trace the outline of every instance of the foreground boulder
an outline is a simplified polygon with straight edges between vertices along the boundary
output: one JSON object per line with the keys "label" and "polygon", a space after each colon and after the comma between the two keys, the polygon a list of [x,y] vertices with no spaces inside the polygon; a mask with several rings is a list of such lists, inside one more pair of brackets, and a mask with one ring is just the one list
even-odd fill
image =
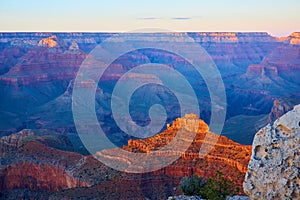
{"label": "foreground boulder", "polygon": [[243,186],[246,194],[250,196],[251,199],[300,199],[300,122],[300,105],[294,107],[294,109],[275,121],[273,125],[269,125],[259,131],[256,135],[253,142],[251,159],[249,163],[248,168]]}

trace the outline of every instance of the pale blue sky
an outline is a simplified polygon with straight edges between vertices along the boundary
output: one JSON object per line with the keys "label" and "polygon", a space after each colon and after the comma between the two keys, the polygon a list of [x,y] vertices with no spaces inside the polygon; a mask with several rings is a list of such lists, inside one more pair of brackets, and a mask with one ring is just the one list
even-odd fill
{"label": "pale blue sky", "polygon": [[300,0],[0,0],[0,31],[81,31],[110,32],[128,31],[145,28],[158,28],[167,29],[173,31],[266,31],[274,35],[287,35],[295,31],[300,31]]}

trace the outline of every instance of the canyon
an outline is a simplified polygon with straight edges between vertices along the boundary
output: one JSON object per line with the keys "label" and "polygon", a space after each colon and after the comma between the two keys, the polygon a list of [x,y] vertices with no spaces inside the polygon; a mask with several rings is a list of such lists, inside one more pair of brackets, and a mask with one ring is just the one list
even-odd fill
{"label": "canyon", "polygon": [[[112,33],[0,33],[0,91],[2,95],[0,101],[0,135],[7,135],[23,129],[49,128],[56,131],[69,131],[76,132],[72,117],[71,105],[72,85],[81,64],[93,48],[110,37],[116,35]],[[208,53],[221,73],[225,86],[227,98],[227,112],[224,135],[242,144],[251,144],[256,130],[269,123],[264,117],[269,114],[275,101],[284,101],[288,104],[295,105],[299,102],[299,55],[300,47],[296,41],[299,37],[299,33],[294,33],[285,38],[277,38],[265,33],[220,33],[191,33],[145,34],[139,33],[140,36],[150,40],[160,40],[173,43],[172,36],[177,35],[188,36],[201,45]],[[143,49],[128,53],[115,60],[106,71],[98,83],[99,91],[96,95],[96,109],[99,120],[108,127],[104,127],[112,135],[120,134],[121,130],[117,128],[111,116],[110,100],[113,89],[117,81],[129,70],[140,64],[151,63],[167,64],[180,72],[191,84],[198,98],[201,118],[209,124],[211,113],[209,93],[202,77],[193,70],[193,66],[181,57],[166,51],[149,49]],[[134,108],[131,115],[141,124],[149,124],[149,119],[146,108],[155,103],[163,104],[168,114],[167,124],[179,117],[178,105],[169,91],[155,86],[140,88],[138,95],[134,96],[131,101]],[[245,119],[251,120],[253,127],[246,130],[241,126],[236,126],[232,129],[232,123],[237,123],[237,119]],[[123,146],[129,138],[123,134],[123,139],[115,142]],[[150,99],[146,105],[140,104],[143,95]],[[58,115],[64,119],[57,122]],[[64,112],[59,111],[63,107]],[[43,115],[47,111],[47,116]]]}
{"label": "canyon", "polygon": [[[118,33],[54,33],[0,33],[0,198],[9,199],[28,198],[51,199],[74,198],[91,198],[98,197],[104,199],[167,199],[168,197],[182,194],[179,184],[180,178],[195,174],[208,178],[218,170],[231,180],[241,189],[248,166],[249,159],[257,159],[251,147],[256,132],[268,124],[272,125],[278,119],[300,102],[300,33],[292,33],[289,37],[278,38],[262,32],[254,33],[217,32],[189,33],[133,33],[148,41],[160,41],[172,45],[181,41],[174,41],[174,36],[182,36],[189,37],[206,51],[218,69],[224,82],[226,97],[226,117],[221,137],[210,131],[211,111],[211,97],[202,75],[195,71],[192,64],[179,55],[160,49],[136,49],[121,56],[113,61],[101,77],[92,74],[93,79],[100,78],[97,84],[95,96],[95,112],[100,125],[109,140],[124,151],[145,154],[144,162],[149,154],[156,154],[162,159],[178,155],[178,159],[162,169],[140,174],[121,172],[104,165],[88,152],[79,137],[74,122],[72,108],[73,98],[74,83],[80,67],[96,46]],[[144,63],[165,64],[181,73],[191,85],[197,97],[200,109],[199,113],[182,115],[178,100],[172,91],[159,85],[150,84],[137,89],[130,99],[129,105],[131,120],[142,127],[150,123],[149,109],[152,105],[159,104],[163,106],[167,114],[166,121],[159,133],[151,137],[139,139],[125,133],[117,124],[112,113],[111,101],[114,88],[122,76],[132,69]],[[194,133],[196,137],[188,141],[192,144],[183,152],[170,149],[159,151],[172,142],[178,131],[188,134]],[[107,149],[96,154],[108,158],[113,157],[125,166],[124,157],[115,153],[115,149]],[[199,150],[217,136],[217,141],[207,155],[203,157],[199,156]],[[141,78],[152,80],[156,78],[151,74],[131,74],[128,80]],[[253,195],[254,189],[245,189],[246,194]],[[86,89],[91,87],[89,81],[82,84]],[[189,49],[188,45],[180,44],[183,49]],[[248,173],[248,181],[252,180]],[[265,127],[263,131],[269,132]]]}

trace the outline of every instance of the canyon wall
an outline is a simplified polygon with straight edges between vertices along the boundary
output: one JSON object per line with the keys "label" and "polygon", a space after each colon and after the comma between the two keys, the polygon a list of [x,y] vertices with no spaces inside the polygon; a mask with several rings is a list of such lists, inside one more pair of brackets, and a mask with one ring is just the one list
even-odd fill
{"label": "canyon wall", "polygon": [[[75,77],[82,62],[90,52],[94,48],[108,38],[118,34],[106,33],[0,33],[0,91],[3,95],[0,100],[0,134],[4,135],[19,131],[23,129],[47,128],[51,127],[56,130],[66,129],[76,131],[71,115],[71,101],[65,101],[66,98],[71,99],[71,91],[69,96],[64,94]],[[165,34],[157,33],[153,34],[133,33],[151,41],[163,41],[168,45],[178,41],[174,41],[174,36],[188,36],[192,38],[204,48],[215,63],[221,74],[225,85],[228,105],[227,110],[227,119],[240,115],[255,116],[270,113],[274,100],[285,97],[299,99],[299,46],[289,41],[299,38],[299,33],[293,33],[289,37],[280,40],[266,33],[201,32],[199,33],[171,33]],[[97,101],[97,115],[105,114],[101,123],[114,125],[111,117],[111,111],[108,106],[102,106],[110,104],[109,100],[115,83],[129,70],[140,64],[152,62],[169,65],[183,74],[188,81],[193,85],[201,107],[201,117],[205,122],[209,122],[210,116],[210,99],[204,79],[193,70],[193,66],[180,56],[165,51],[149,49],[145,49],[128,53],[115,60],[100,79],[99,86],[105,92]],[[144,94],[155,93],[148,99],[158,99],[164,104],[169,115],[168,124],[178,117],[178,111],[174,110],[174,101],[166,102],[170,98],[161,99],[162,96],[173,95],[166,90],[159,90],[155,88],[145,89]],[[147,124],[149,118],[145,115],[146,111],[142,109],[132,113],[137,113],[136,118],[143,123]],[[255,130],[245,139],[233,137],[238,143],[251,144]],[[64,123],[55,123],[56,119],[51,117],[63,115],[60,111],[61,106],[66,109]],[[236,126],[232,134],[237,136],[243,129]],[[49,107],[53,107],[47,118],[43,115]],[[133,99],[134,105],[142,99],[138,95]],[[190,45],[182,43],[182,49],[188,50]],[[139,77],[153,79],[150,75],[144,74]],[[122,145],[126,143],[128,138],[119,140]],[[111,134],[116,135],[119,130],[114,129]],[[130,33],[127,37],[134,38]]]}
{"label": "canyon wall", "polygon": [[[197,174],[208,178],[218,170],[223,172],[226,177],[234,181],[240,187],[242,186],[243,176],[247,170],[247,165],[250,158],[251,150],[251,146],[247,146],[236,143],[223,136],[219,136],[209,131],[208,125],[195,114],[189,114],[177,119],[171,124],[170,124],[166,130],[150,138],[139,140],[129,140],[128,145],[123,147],[126,150],[133,152],[155,153],[155,150],[159,149],[171,142],[179,129],[183,129],[187,134],[190,132],[195,132],[196,134],[189,148],[184,152],[176,151],[177,147],[173,150],[159,151],[161,157],[168,156],[175,156],[179,154],[180,158],[170,165],[153,173],[158,174],[163,174],[176,177],[190,176],[194,174]],[[199,150],[203,144],[210,144],[212,138],[217,138],[218,138],[216,143],[211,150],[209,154],[202,158],[199,155]],[[113,151],[107,154],[109,155],[113,155]]]}

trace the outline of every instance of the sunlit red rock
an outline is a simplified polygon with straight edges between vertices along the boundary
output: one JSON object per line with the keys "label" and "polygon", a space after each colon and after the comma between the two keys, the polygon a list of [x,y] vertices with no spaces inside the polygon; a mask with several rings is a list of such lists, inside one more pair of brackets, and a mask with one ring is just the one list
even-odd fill
{"label": "sunlit red rock", "polygon": [[55,36],[51,36],[51,37],[43,39],[39,41],[38,45],[41,46],[52,48],[57,46],[57,37]]}
{"label": "sunlit red rock", "polygon": [[31,190],[55,191],[77,187],[86,187],[91,185],[79,179],[74,177],[66,171],[60,166],[57,166],[49,164],[38,164],[27,162],[23,162],[23,163],[11,165],[4,169],[2,177],[3,182],[2,189],[9,190],[17,188],[27,188]]}
{"label": "sunlit red rock", "polygon": [[[164,175],[176,177],[190,176],[196,174],[207,178],[213,175],[218,170],[223,172],[227,178],[234,180],[236,184],[241,188],[244,176],[247,170],[247,166],[251,153],[251,146],[244,146],[230,140],[223,136],[217,137],[219,136],[209,131],[208,125],[194,114],[190,114],[180,118],[176,119],[166,130],[150,138],[135,140],[129,140],[128,145],[123,147],[126,151],[145,153],[145,159],[147,159],[147,153],[155,153],[156,150],[166,145],[174,139],[178,130],[183,129],[187,134],[190,132],[196,132],[196,135],[190,146],[186,152],[178,152],[175,147],[173,150],[160,151],[159,157],[180,155],[180,158],[170,165],[162,169],[156,171],[151,173],[158,175]],[[200,148],[204,144],[208,144],[213,141],[212,138],[217,138],[217,142],[213,146],[209,154],[202,158],[199,155]],[[102,156],[106,155],[108,157],[114,156],[117,162],[128,161],[123,155],[117,155],[113,149],[110,151],[106,151]]]}
{"label": "sunlit red rock", "polygon": [[300,43],[300,32],[295,32],[293,33],[289,36],[290,40],[290,44],[295,45],[299,45]]}
{"label": "sunlit red rock", "polygon": [[[171,195],[181,194],[179,182],[182,177],[195,174],[209,178],[218,170],[223,172],[226,178],[233,180],[240,188],[246,171],[251,152],[251,146],[244,146],[234,142],[223,136],[219,137],[213,133],[209,132],[209,126],[195,114],[190,114],[176,120],[164,131],[150,138],[139,140],[129,140],[128,145],[123,147],[123,149],[129,151],[144,153],[146,159],[148,151],[153,151],[169,143],[173,139],[179,129],[183,129],[187,133],[196,131],[196,135],[190,146],[186,152],[162,152],[162,157],[180,153],[180,158],[171,164],[159,170],[143,174],[132,174],[116,171],[108,168],[91,156],[83,156],[76,153],[63,151],[52,148],[33,140],[23,146],[21,141],[26,141],[27,135],[33,138],[32,131],[26,131],[15,136],[14,144],[19,144],[11,150],[4,150],[8,148],[2,148],[4,152],[13,151],[20,157],[27,158],[23,161],[10,164],[3,168],[0,173],[3,186],[5,190],[28,187],[33,190],[44,191],[54,191],[59,192],[55,195],[70,196],[77,196],[94,197],[98,195],[108,195],[121,199],[126,199],[130,193],[128,191],[134,192],[135,198],[166,198]],[[217,143],[213,147],[209,154],[201,158],[199,156],[199,151],[202,145],[211,141],[209,138],[214,138],[218,137]],[[118,155],[113,155],[120,163],[124,159]],[[8,141],[7,138],[3,138],[3,141]]]}

